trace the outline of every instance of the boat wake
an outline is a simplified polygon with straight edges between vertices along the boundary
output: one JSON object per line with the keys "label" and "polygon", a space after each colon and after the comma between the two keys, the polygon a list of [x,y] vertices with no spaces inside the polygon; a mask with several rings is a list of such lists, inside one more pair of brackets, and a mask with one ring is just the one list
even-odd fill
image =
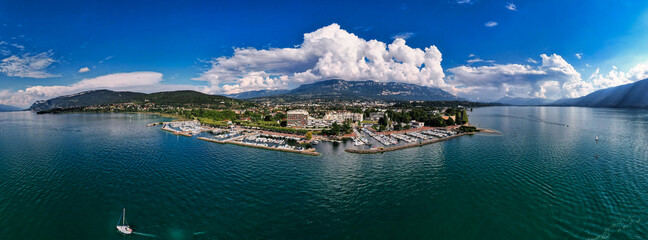
{"label": "boat wake", "polygon": [[132,234],[143,236],[148,237],[154,238],[158,236],[157,235],[144,233],[136,232],[132,232]]}

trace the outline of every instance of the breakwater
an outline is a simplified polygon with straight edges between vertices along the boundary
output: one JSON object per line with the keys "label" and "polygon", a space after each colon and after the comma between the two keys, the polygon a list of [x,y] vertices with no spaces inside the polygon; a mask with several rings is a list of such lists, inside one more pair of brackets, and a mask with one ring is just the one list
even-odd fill
{"label": "breakwater", "polygon": [[474,133],[460,133],[455,135],[443,138],[439,138],[431,140],[408,144],[404,145],[388,147],[384,147],[368,149],[360,149],[348,148],[344,151],[350,153],[363,154],[369,154],[382,153],[392,151],[409,148],[421,146],[425,145],[439,142],[470,134]]}
{"label": "breakwater", "polygon": [[317,152],[316,152],[314,148],[302,150],[288,149],[270,147],[257,145],[234,141],[222,140],[213,139],[213,138],[198,137],[198,139],[206,141],[224,144],[228,144],[226,143],[233,144],[243,146],[272,150],[288,152],[303,154],[305,155],[318,156],[321,154]]}

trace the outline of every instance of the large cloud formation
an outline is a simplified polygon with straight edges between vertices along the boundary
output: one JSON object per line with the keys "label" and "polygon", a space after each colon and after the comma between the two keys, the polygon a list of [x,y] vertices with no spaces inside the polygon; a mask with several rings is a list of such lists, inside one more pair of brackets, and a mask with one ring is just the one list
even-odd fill
{"label": "large cloud formation", "polygon": [[465,95],[473,94],[482,99],[497,100],[493,97],[525,97],[548,98],[577,97],[588,93],[592,91],[592,86],[581,79],[581,74],[577,71],[559,55],[555,54],[549,55],[541,54],[542,61],[540,66],[536,66],[519,64],[495,64],[491,66],[481,66],[477,67],[463,66],[447,69],[454,74],[448,77],[448,83],[453,85],[453,92]]}
{"label": "large cloud formation", "polygon": [[339,24],[332,24],[312,32],[304,34],[304,40],[302,44],[293,48],[274,48],[270,49],[238,48],[234,50],[233,56],[216,58],[211,61],[211,67],[194,80],[208,81],[210,86],[205,90],[210,93],[235,93],[246,91],[268,89],[281,89],[292,88],[305,83],[311,83],[319,80],[337,78],[348,80],[371,80],[383,82],[402,82],[428,86],[445,87],[444,79],[445,75],[441,66],[442,57],[440,52],[434,45],[423,49],[409,47],[404,39],[398,37],[390,44],[374,40],[365,40],[340,28]]}
{"label": "large cloud formation", "polygon": [[[615,67],[607,74],[602,74],[598,68],[587,80],[583,80],[580,73],[570,64],[557,54],[547,55],[540,55],[542,61],[539,66],[519,64],[497,64],[475,67],[463,66],[447,69],[451,74],[446,78],[447,83],[452,86],[448,91],[474,100],[491,101],[504,97],[527,97],[556,99],[563,98],[573,98],[583,96],[597,90],[621,85],[648,78],[648,64],[640,64],[632,68],[626,73],[619,70]],[[532,58],[529,63],[537,63]]]}
{"label": "large cloud formation", "polygon": [[175,85],[166,85],[162,84],[163,76],[161,73],[153,72],[131,72],[127,73],[116,73],[82,80],[70,85],[40,86],[34,86],[14,92],[7,90],[0,91],[0,104],[5,104],[24,107],[31,105],[36,100],[48,99],[56,97],[80,92],[90,90],[102,89],[121,90],[147,92],[184,89],[197,89],[193,86]]}
{"label": "large cloud formation", "polygon": [[644,79],[648,79],[648,63],[642,63],[637,65],[630,69],[627,73],[619,70],[616,66],[613,66],[612,70],[606,74],[600,73],[600,69],[598,67],[588,79],[594,89],[600,89],[612,87],[630,83]]}

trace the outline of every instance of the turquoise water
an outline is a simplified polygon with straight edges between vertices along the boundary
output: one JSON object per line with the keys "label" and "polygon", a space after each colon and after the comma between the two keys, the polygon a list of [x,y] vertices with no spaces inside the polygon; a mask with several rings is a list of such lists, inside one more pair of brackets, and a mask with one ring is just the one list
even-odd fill
{"label": "turquoise water", "polygon": [[[354,155],[343,152],[344,145],[321,144],[316,147],[324,155],[316,157],[230,145],[223,145],[175,135],[145,125],[165,118],[142,114],[82,114],[38,115],[28,112],[0,113],[0,239],[530,239],[638,239],[648,235],[648,110],[523,107],[493,107],[476,109],[471,114],[472,124],[501,131],[503,135],[484,135],[466,136],[440,143],[376,155]],[[127,219],[138,234],[124,237],[114,228],[124,206],[127,210]]]}

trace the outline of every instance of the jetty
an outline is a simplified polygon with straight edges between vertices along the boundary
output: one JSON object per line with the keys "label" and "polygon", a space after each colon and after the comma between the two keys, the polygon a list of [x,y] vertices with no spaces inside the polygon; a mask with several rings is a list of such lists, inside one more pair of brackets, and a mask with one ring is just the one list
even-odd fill
{"label": "jetty", "polygon": [[158,125],[162,125],[164,123],[162,122],[154,122],[156,123],[151,123],[147,125],[147,127],[156,126]]}
{"label": "jetty", "polygon": [[205,141],[223,144],[233,144],[242,146],[259,148],[263,149],[280,151],[296,153],[307,155],[316,156],[321,155],[314,148],[301,150],[297,149],[293,149],[273,147],[254,144],[237,141],[235,140],[246,136],[241,136],[234,139],[220,140],[213,138],[201,137],[197,137],[197,139]]}
{"label": "jetty", "polygon": [[230,141],[232,142],[226,142],[229,143],[234,144],[242,146],[252,147],[264,149],[280,151],[297,153],[307,155],[315,156],[319,156],[321,154],[317,152],[316,152],[314,148],[301,150],[293,149],[276,148],[267,146],[264,146],[246,143],[234,141]]}
{"label": "jetty", "polygon": [[416,147],[444,141],[455,138],[465,135],[474,133],[460,133],[455,135],[423,141],[416,143],[412,143],[398,146],[384,147],[380,147],[368,149],[359,149],[349,148],[345,149],[345,152],[360,154],[371,154],[382,153],[392,151],[409,148]]}

